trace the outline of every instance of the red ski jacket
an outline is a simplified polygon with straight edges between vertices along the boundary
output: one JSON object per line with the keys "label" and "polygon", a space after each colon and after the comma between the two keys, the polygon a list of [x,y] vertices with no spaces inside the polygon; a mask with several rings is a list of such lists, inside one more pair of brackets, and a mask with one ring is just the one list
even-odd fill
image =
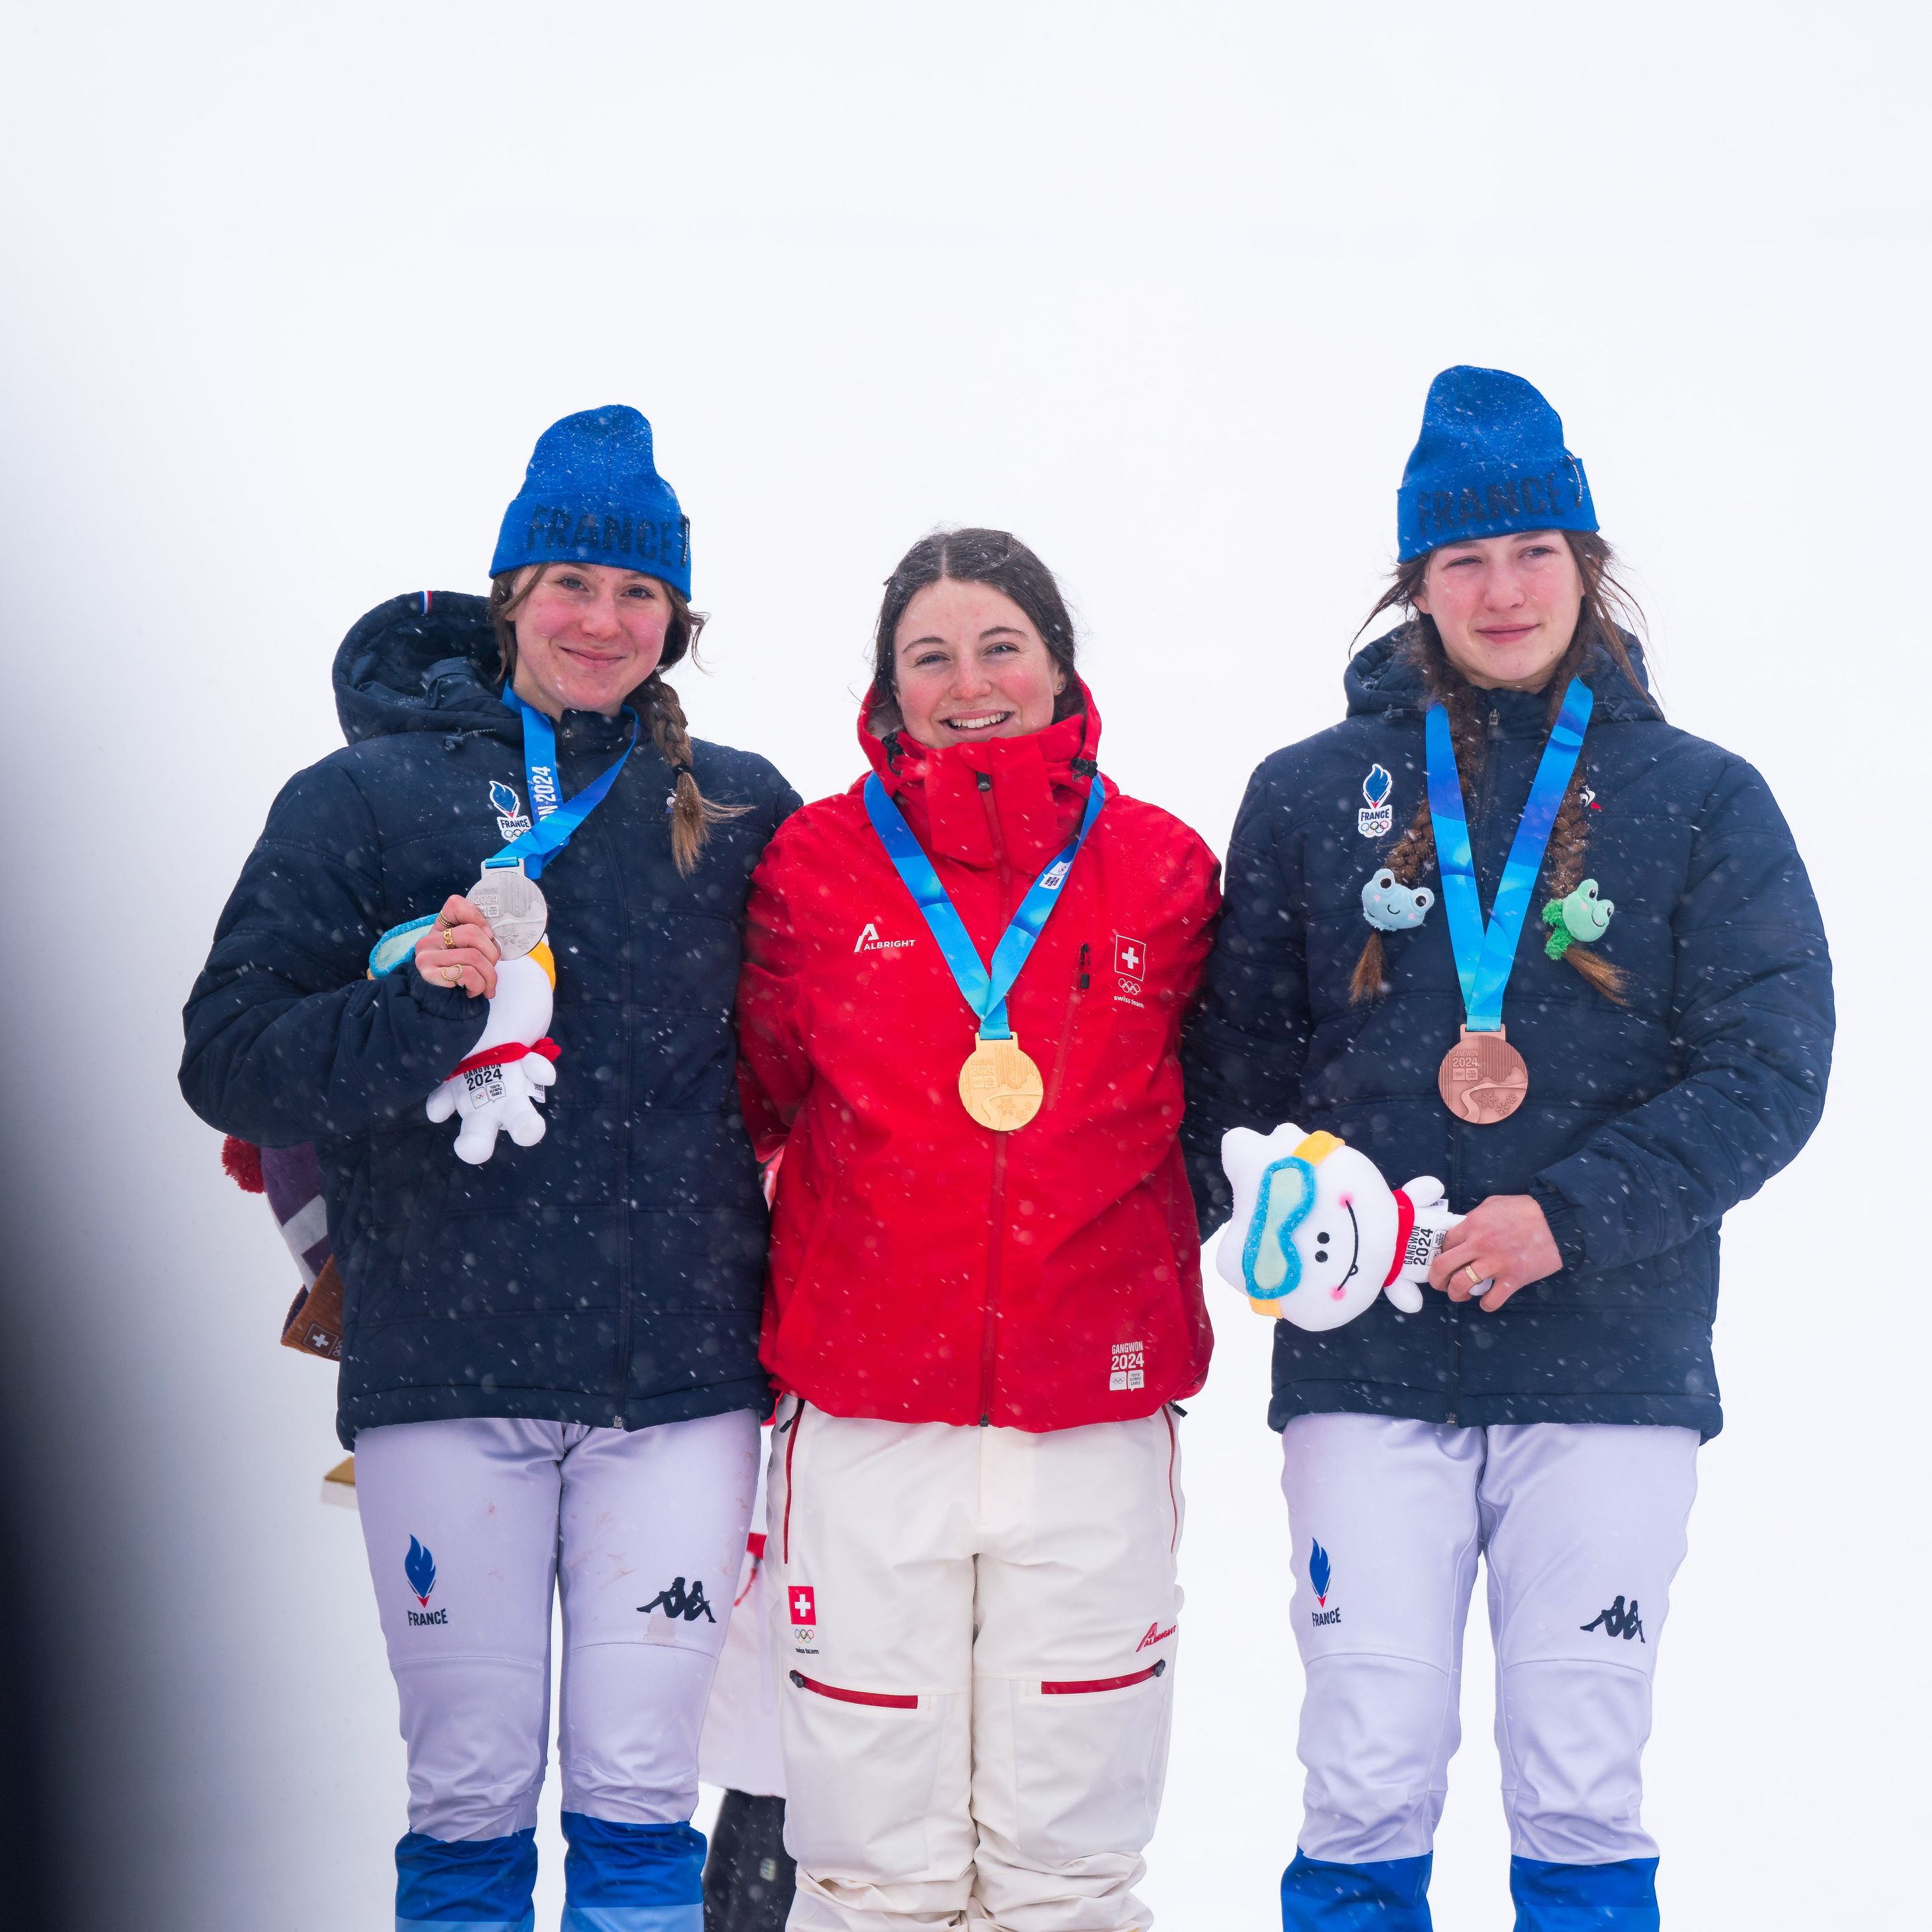
{"label": "red ski jacket", "polygon": [[[860,784],[793,814],[768,846],[752,883],[738,1006],[744,1112],[761,1160],[784,1148],[776,1193],[761,1356],[780,1386],[837,1415],[1047,1430],[1144,1416],[1201,1387],[1211,1352],[1193,1210],[1177,1138],[1183,1105],[1178,1034],[1202,970],[1219,901],[1217,862],[1200,838],[1168,813],[1108,788],[1108,800],[1007,1001],[1012,1031],[1045,1078],[1044,1105],[1027,1126],[1004,1133],[977,1124],[958,1097],[958,1070],[974,1047],[976,1023],[922,916],[870,824]],[[1094,772],[1100,722],[1089,697],[1086,710],[1033,735],[935,750],[860,727],[860,742],[943,881],[984,962],[1038,874],[1077,830]]]}

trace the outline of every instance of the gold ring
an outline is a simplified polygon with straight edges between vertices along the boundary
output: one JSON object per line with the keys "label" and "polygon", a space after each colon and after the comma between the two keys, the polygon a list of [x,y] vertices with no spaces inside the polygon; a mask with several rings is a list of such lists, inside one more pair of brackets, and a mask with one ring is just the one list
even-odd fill
{"label": "gold ring", "polygon": [[440,929],[454,926],[454,922],[450,919],[446,912],[440,911],[436,916],[434,924]]}
{"label": "gold ring", "polygon": [[461,966],[452,964],[446,968],[448,985],[453,988],[463,983],[464,969]]}
{"label": "gold ring", "polygon": [[1480,1276],[1473,1264],[1466,1264],[1462,1270],[1469,1276],[1472,1287],[1480,1287],[1484,1279]]}
{"label": "gold ring", "polygon": [[446,948],[452,948],[455,945],[454,929],[453,926],[443,929],[440,943]]}

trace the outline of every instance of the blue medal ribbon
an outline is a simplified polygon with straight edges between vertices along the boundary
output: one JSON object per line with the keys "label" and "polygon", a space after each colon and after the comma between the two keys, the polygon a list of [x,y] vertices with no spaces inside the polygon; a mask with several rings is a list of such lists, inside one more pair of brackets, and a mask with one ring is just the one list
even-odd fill
{"label": "blue medal ribbon", "polygon": [[1572,678],[1543,752],[1525,808],[1516,829],[1486,926],[1482,913],[1460,782],[1447,709],[1431,707],[1425,718],[1427,789],[1450,935],[1471,1033],[1500,1030],[1503,998],[1549,838],[1580,755],[1594,698],[1582,680]]}
{"label": "blue medal ribbon", "polygon": [[[522,713],[526,788],[533,821],[529,830],[482,862],[484,870],[522,863],[527,877],[536,880],[549,860],[561,851],[613,786],[638,742],[640,722],[628,706],[622,713],[632,720],[631,735],[624,751],[611,766],[567,802],[562,800],[553,722],[506,686],[501,698],[506,709]],[[434,923],[437,914],[430,914],[392,928],[382,935],[369,954],[369,976],[380,979],[393,972],[414,954],[414,935]]]}
{"label": "blue medal ribbon", "polygon": [[879,838],[929,927],[958,986],[978,1022],[979,1037],[992,1041],[1012,1037],[1005,999],[1043,928],[1072,866],[1106,802],[1103,782],[1097,773],[1092,778],[1082,822],[1072,842],[1043,869],[1027,893],[994,950],[990,970],[986,966],[929,859],[876,773],[868,776],[863,790],[866,807]]}

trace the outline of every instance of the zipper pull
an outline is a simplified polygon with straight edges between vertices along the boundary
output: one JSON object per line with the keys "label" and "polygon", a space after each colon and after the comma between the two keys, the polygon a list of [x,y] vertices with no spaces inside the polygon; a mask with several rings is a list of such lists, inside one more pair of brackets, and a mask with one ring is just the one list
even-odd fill
{"label": "zipper pull", "polygon": [[1087,968],[1090,948],[1088,944],[1083,943],[1080,947],[1078,963],[1078,988],[1082,990],[1088,989],[1090,984],[1090,976]]}
{"label": "zipper pull", "polygon": [[1492,707],[1489,712],[1487,735],[1492,742],[1500,737],[1500,725],[1499,710]]}
{"label": "zipper pull", "polygon": [[982,793],[989,793],[992,789],[992,781],[990,773],[982,770],[975,772],[977,789]]}

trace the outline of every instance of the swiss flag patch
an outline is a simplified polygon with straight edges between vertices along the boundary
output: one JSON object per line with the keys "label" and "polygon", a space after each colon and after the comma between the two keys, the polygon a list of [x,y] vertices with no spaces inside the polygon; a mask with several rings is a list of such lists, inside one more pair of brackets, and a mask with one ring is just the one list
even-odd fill
{"label": "swiss flag patch", "polygon": [[795,1627],[816,1626],[815,1591],[812,1586],[791,1586],[788,1591],[791,1621]]}
{"label": "swiss flag patch", "polygon": [[1114,936],[1115,973],[1123,976],[1138,980],[1146,977],[1147,955],[1145,946],[1138,940],[1117,933]]}

